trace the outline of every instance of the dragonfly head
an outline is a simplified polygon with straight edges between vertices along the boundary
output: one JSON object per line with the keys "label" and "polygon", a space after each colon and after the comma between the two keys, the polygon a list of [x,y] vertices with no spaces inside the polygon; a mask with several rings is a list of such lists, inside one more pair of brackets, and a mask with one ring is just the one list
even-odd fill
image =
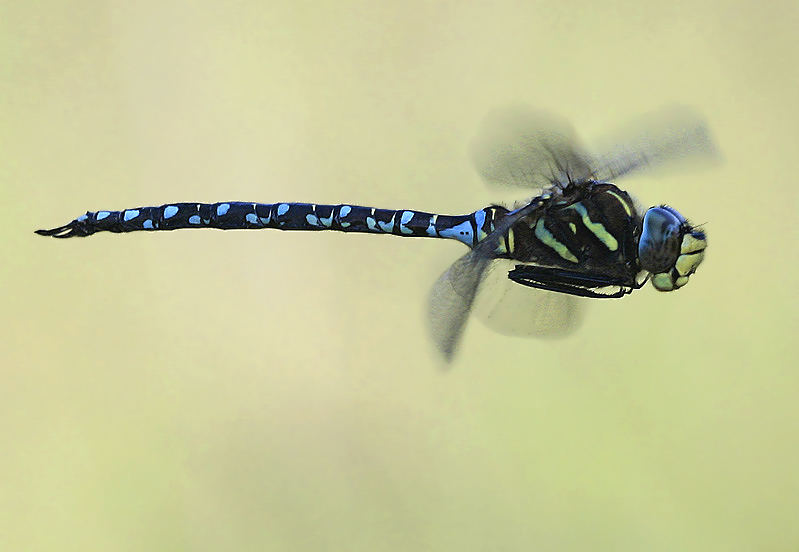
{"label": "dragonfly head", "polygon": [[682,215],[671,207],[664,205],[648,209],[643,220],[642,230],[638,245],[638,256],[641,268],[651,273],[652,285],[660,291],[670,291],[683,287],[702,261],[707,242],[704,232],[694,229]]}

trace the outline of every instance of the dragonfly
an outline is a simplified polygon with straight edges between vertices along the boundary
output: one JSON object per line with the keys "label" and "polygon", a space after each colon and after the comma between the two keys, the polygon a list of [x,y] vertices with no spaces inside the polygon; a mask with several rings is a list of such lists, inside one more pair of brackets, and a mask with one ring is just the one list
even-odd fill
{"label": "dragonfly", "polygon": [[[336,231],[457,240],[470,249],[447,269],[434,284],[427,303],[432,337],[446,361],[452,360],[477,297],[491,274],[515,290],[528,290],[531,302],[514,301],[514,308],[539,315],[529,325],[531,334],[545,334],[556,326],[568,329],[574,318],[574,300],[621,298],[651,282],[656,291],[669,292],[683,287],[701,264],[707,245],[707,234],[669,205],[661,204],[642,210],[628,193],[615,184],[619,179],[647,169],[676,165],[682,161],[715,158],[717,152],[703,119],[691,109],[670,107],[640,119],[607,142],[613,144],[601,155],[589,155],[566,120],[543,111],[514,107],[491,113],[471,147],[471,157],[486,183],[538,194],[511,207],[493,204],[464,215],[446,215],[407,209],[382,209],[349,204],[227,202],[209,203],[182,202],[117,210],[89,211],[62,226],[35,231],[40,235],[61,238],[86,237],[99,232],[119,233],[204,228],[221,229],[274,229],[288,231]],[[522,325],[516,317],[493,323],[488,324],[501,331]]]}

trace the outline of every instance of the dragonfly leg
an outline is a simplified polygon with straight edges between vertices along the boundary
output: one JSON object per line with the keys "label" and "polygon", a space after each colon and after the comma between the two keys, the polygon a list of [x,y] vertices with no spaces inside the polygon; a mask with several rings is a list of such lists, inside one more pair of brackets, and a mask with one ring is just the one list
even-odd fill
{"label": "dragonfly leg", "polygon": [[[530,287],[582,297],[595,298],[620,298],[641,287],[637,282],[593,273],[583,273],[560,269],[527,265],[517,265],[514,270],[509,271],[508,278],[517,283]],[[618,291],[607,293],[595,292],[595,288],[618,287]]]}

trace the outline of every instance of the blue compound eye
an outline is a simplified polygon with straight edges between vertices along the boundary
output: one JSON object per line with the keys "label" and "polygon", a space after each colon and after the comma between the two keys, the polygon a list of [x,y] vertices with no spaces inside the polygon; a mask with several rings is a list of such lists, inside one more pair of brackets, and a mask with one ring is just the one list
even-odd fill
{"label": "blue compound eye", "polygon": [[707,243],[705,234],[701,231],[696,230],[675,210],[669,207],[663,206],[650,208],[645,215],[638,249],[640,268],[650,272],[653,286],[660,291],[671,291],[683,287],[702,261]]}
{"label": "blue compound eye", "polygon": [[677,212],[672,209],[663,207],[652,207],[646,212],[643,222],[641,235],[639,239],[638,252],[639,261],[642,269],[654,274],[666,272],[673,267],[680,253],[680,230],[684,220]]}

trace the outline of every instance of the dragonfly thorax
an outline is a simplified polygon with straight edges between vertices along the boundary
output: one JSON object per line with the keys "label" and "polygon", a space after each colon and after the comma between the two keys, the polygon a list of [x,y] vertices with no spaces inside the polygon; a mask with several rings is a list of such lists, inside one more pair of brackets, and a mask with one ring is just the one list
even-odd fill
{"label": "dragonfly thorax", "polygon": [[638,245],[638,257],[641,268],[651,273],[653,286],[660,291],[671,291],[683,287],[702,261],[707,243],[704,232],[695,230],[681,214],[672,208],[665,205],[648,209],[644,217]]}

